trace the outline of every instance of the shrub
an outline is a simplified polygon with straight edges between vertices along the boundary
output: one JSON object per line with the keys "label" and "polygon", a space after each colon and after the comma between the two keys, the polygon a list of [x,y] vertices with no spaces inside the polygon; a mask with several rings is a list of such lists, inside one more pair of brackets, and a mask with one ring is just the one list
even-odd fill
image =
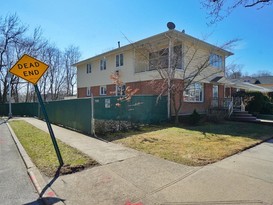
{"label": "shrub", "polygon": [[190,125],[196,125],[200,122],[201,118],[201,116],[196,110],[195,108],[193,112],[190,116],[189,115],[188,122]]}
{"label": "shrub", "polygon": [[209,114],[206,116],[206,121],[214,123],[222,123],[225,119],[227,115],[226,111],[220,111],[216,110],[216,111],[213,112],[213,111]]}
{"label": "shrub", "polygon": [[273,114],[273,105],[270,101],[269,97],[259,92],[250,92],[252,93],[247,93],[247,96],[251,98],[251,99],[246,106],[246,110],[250,112],[251,113],[271,114]]}
{"label": "shrub", "polygon": [[128,121],[124,121],[106,120],[95,120],[95,131],[98,135],[99,134],[103,135],[107,133],[112,133],[120,131],[125,132],[130,130],[131,129],[137,130],[140,129],[140,124],[138,123],[133,123]]}

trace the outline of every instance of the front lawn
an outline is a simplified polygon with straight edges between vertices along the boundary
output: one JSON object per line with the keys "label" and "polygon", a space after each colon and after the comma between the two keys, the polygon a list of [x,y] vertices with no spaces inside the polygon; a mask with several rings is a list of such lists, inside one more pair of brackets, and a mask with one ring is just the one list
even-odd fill
{"label": "front lawn", "polygon": [[134,149],[141,151],[172,161],[192,166],[197,166],[209,164],[220,160],[232,155],[273,137],[273,126],[269,126],[260,124],[236,122],[224,122],[226,123],[218,124],[204,123],[203,125],[191,127],[190,126],[180,127],[175,127],[168,125],[164,126],[144,127],[143,131],[134,132],[113,134],[108,136],[108,140],[119,143]]}

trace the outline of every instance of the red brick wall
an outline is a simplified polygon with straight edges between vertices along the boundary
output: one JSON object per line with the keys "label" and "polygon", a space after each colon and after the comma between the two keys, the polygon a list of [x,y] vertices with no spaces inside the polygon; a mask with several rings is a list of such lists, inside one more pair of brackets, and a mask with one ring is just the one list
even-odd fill
{"label": "red brick wall", "polygon": [[[162,85],[162,80],[157,80],[153,81],[148,81],[132,82],[126,83],[126,86],[130,86],[130,88],[134,89],[138,88],[140,90],[135,94],[140,95],[157,95],[159,94],[161,90],[160,85]],[[116,89],[116,85],[114,84],[109,84],[111,85],[107,85],[107,96],[110,96],[115,95]],[[91,88],[91,92],[92,92],[94,96],[100,96],[100,86],[92,86]],[[86,97],[86,92],[87,88],[78,88],[78,98]]]}
{"label": "red brick wall", "polygon": [[81,98],[86,97],[87,89],[86,87],[82,88],[78,88],[77,90],[77,94],[78,98]]}
{"label": "red brick wall", "polygon": [[226,87],[225,90],[225,97],[233,97],[231,96],[237,92],[237,89],[235,88]]}
{"label": "red brick wall", "polygon": [[204,87],[204,98],[203,102],[183,102],[181,112],[180,110],[180,114],[190,114],[192,113],[195,108],[198,113],[206,113],[210,105],[212,96],[212,84],[206,84],[205,82]]}
{"label": "red brick wall", "polygon": [[116,91],[116,85],[114,84],[110,84],[112,85],[107,85],[107,96],[111,96],[115,95]]}
{"label": "red brick wall", "polygon": [[[204,87],[204,98],[203,102],[183,102],[182,107],[182,108],[179,113],[182,114],[188,114],[192,113],[194,109],[201,113],[205,113],[208,109],[210,107],[212,96],[212,89],[213,85],[211,84],[206,84],[205,82]],[[158,95],[162,89],[160,86],[162,85],[162,80],[157,80],[152,82],[150,81],[146,81],[134,82],[126,83],[126,86],[130,86],[133,89],[137,88],[140,90],[135,94],[138,95]],[[114,95],[116,89],[115,84],[110,84],[112,85],[107,85],[107,96],[111,96]],[[100,86],[95,86],[91,87],[91,92],[92,92],[94,96],[100,96],[100,90],[99,92]],[[84,97],[86,97],[86,88],[78,88],[78,96],[79,98]],[[219,98],[223,98],[224,96],[224,86],[220,85],[219,86],[218,88]],[[176,84],[181,86],[181,84],[182,80],[176,80]],[[176,98],[176,103],[179,103],[179,97]],[[167,94],[166,92],[165,95]]]}
{"label": "red brick wall", "polygon": [[94,96],[99,96],[100,92],[100,86],[95,86],[91,87],[91,92],[93,95]]}
{"label": "red brick wall", "polygon": [[224,94],[224,86],[223,85],[219,85],[218,88],[218,97],[222,99],[225,97]]}
{"label": "red brick wall", "polygon": [[161,91],[162,90],[161,88],[163,80],[155,80],[153,81],[144,81],[134,82],[126,83],[126,86],[130,86],[130,88],[134,89],[138,88],[140,90],[136,93],[139,95],[158,95]]}

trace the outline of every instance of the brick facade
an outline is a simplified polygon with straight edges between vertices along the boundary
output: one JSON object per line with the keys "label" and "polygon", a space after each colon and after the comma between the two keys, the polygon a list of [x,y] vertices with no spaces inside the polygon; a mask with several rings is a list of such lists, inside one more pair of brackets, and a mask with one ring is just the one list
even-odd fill
{"label": "brick facade", "polygon": [[85,87],[83,88],[77,88],[77,96],[78,98],[82,98],[87,97],[87,88]]}
{"label": "brick facade", "polygon": [[[188,114],[192,113],[195,108],[199,113],[206,113],[207,111],[210,107],[213,94],[213,84],[204,83],[204,96],[203,102],[183,102],[182,104],[182,108],[179,113],[180,114]],[[162,88],[159,87],[162,86],[162,80],[158,80],[154,81],[143,81],[126,83],[126,86],[130,86],[130,88],[134,89],[138,88],[140,90],[135,94],[138,95],[158,95],[162,89]],[[115,95],[116,88],[115,84],[109,84],[111,85],[107,85],[107,95],[105,96],[111,96]],[[227,90],[224,93],[224,89],[225,89],[223,85],[218,85],[218,93],[219,101],[224,98],[224,95]],[[83,97],[87,97],[87,88],[78,88],[78,97],[81,98]],[[96,96],[100,96],[100,86],[92,86],[91,89],[92,94],[96,97]],[[180,85],[182,84],[182,80],[176,80],[176,85]],[[177,96],[176,100],[178,104],[179,98]],[[167,95],[167,93],[164,94]]]}
{"label": "brick facade", "polygon": [[233,96],[237,91],[237,89],[235,88],[230,87],[226,87],[225,90],[225,97],[229,97],[229,98]]}

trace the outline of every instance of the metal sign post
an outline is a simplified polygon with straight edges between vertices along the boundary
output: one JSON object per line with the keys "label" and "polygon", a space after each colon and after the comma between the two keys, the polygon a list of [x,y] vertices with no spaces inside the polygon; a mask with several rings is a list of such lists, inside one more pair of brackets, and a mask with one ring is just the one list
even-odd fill
{"label": "metal sign post", "polygon": [[24,54],[18,61],[9,71],[11,73],[33,84],[35,88],[35,89],[38,99],[40,105],[50,134],[59,162],[60,166],[63,166],[63,161],[56,139],[53,130],[49,121],[47,113],[41,96],[40,92],[38,88],[37,83],[42,76],[46,71],[48,69],[48,65],[28,55]]}
{"label": "metal sign post", "polygon": [[36,94],[37,94],[38,100],[40,104],[42,111],[44,115],[45,120],[50,134],[52,142],[54,146],[59,162],[60,166],[62,166],[64,164],[63,161],[58,145],[53,131],[50,123],[49,120],[44,104],[39,90],[37,85],[34,85]]}

